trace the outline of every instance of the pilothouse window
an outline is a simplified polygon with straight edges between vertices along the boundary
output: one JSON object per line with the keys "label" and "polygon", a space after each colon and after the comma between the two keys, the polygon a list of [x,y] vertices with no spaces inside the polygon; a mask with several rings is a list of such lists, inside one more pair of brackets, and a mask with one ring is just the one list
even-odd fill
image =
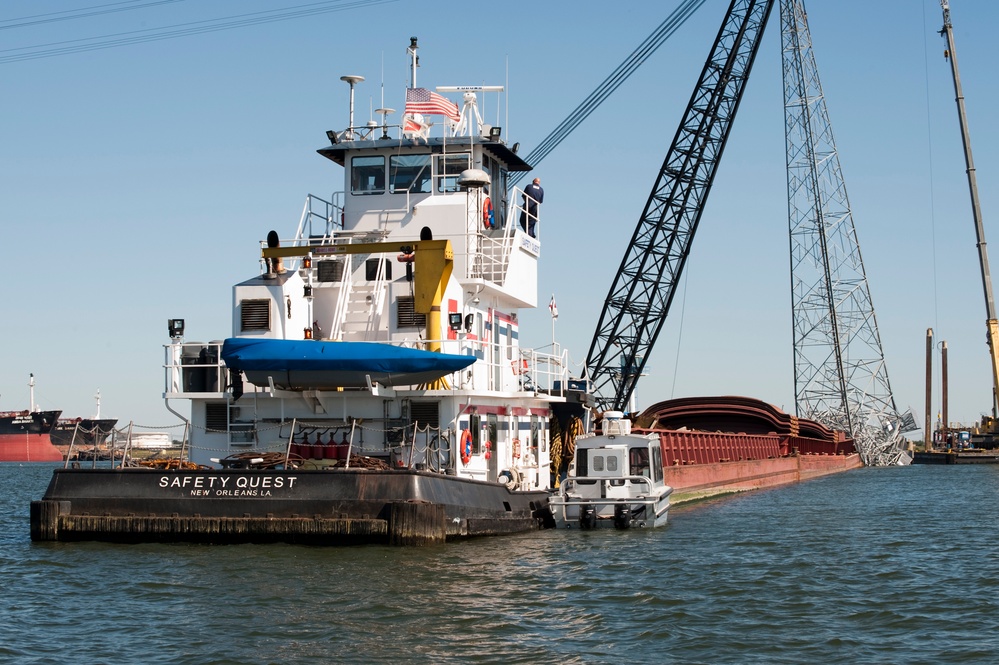
{"label": "pilothouse window", "polygon": [[435,169],[436,191],[440,193],[459,191],[458,182],[458,176],[464,171],[470,168],[470,155],[466,154],[458,155],[439,155],[435,156]]}
{"label": "pilothouse window", "polygon": [[394,155],[390,157],[389,167],[390,179],[390,193],[431,193],[431,157],[428,153],[424,155]]}
{"label": "pilothouse window", "polygon": [[354,157],[351,162],[351,193],[357,195],[380,194],[385,192],[385,156]]}

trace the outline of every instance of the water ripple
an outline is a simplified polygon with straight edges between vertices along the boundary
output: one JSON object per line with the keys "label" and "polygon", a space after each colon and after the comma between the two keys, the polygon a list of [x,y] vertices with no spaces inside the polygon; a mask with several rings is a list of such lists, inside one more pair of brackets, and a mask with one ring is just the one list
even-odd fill
{"label": "water ripple", "polygon": [[0,465],[0,476],[8,490],[0,501],[1,661],[21,664],[76,663],[262,664],[277,663],[621,663],[991,663],[999,649],[999,565],[994,556],[996,528],[986,512],[933,507],[928,498],[962,496],[973,486],[976,505],[991,506],[999,496],[999,467],[866,469],[787,487],[675,508],[667,529],[638,532],[545,533],[470,541],[420,549],[377,547],[331,549],[275,545],[215,546],[30,543],[27,504],[42,494],[52,467]]}

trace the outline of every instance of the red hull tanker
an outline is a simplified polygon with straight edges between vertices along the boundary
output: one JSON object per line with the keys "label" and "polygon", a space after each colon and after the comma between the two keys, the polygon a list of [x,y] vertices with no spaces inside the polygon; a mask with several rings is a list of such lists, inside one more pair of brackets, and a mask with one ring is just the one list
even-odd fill
{"label": "red hull tanker", "polygon": [[762,401],[744,397],[700,397],[669,400],[651,406],[636,419],[635,432],[654,432],[660,436],[666,481],[674,490],[673,503],[719,494],[781,485],[857,468],[864,466],[852,440],[842,432],[832,430],[814,421],[798,418]]}
{"label": "red hull tanker", "polygon": [[50,434],[61,412],[57,411],[23,411],[19,412],[0,412],[0,462],[57,462],[63,460],[63,454],[51,443]]}

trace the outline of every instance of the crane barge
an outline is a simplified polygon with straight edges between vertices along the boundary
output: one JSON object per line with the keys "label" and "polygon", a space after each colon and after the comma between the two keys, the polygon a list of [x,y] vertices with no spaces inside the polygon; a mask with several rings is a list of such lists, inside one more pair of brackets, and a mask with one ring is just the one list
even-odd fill
{"label": "crane barge", "polygon": [[[996,314],[976,172],[972,151],[965,101],[960,78],[948,0],[940,0],[943,16],[943,26],[939,33],[948,41],[944,56],[950,63],[963,147],[976,236],[976,242],[986,308],[986,336],[992,370],[991,416],[985,414],[971,434],[970,442],[974,452],[962,452],[951,450],[933,451],[931,442],[927,442],[927,451],[916,454],[913,461],[919,463],[999,463],[999,455],[981,452],[999,447],[999,348],[999,321]],[[946,442],[947,423],[943,422],[941,437]]]}

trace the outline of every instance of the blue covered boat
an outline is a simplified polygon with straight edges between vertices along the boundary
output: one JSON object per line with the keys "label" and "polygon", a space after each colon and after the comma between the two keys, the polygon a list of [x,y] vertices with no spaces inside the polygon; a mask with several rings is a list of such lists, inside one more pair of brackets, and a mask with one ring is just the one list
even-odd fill
{"label": "blue covered boat", "polygon": [[428,383],[469,366],[477,359],[473,356],[447,354],[380,343],[246,338],[229,338],[224,341],[220,355],[229,368],[242,371],[250,383],[259,386],[273,385],[277,388],[294,390],[368,386],[369,382],[389,386]]}

